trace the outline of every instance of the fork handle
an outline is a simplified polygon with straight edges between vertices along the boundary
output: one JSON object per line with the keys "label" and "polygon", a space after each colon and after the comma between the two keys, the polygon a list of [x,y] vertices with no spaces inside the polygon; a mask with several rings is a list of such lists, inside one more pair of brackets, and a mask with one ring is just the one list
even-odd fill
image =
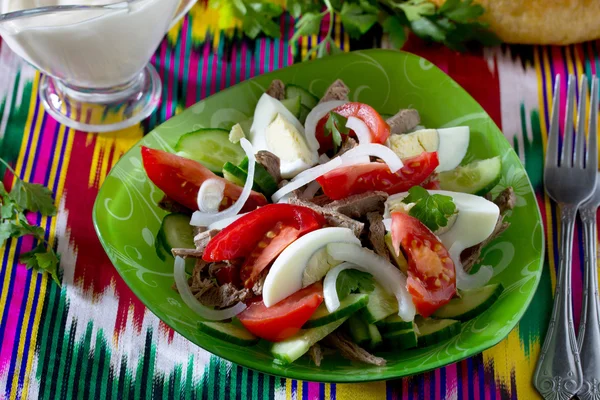
{"label": "fork handle", "polygon": [[578,341],[583,374],[583,384],[578,394],[580,400],[600,399],[600,324],[598,294],[598,282],[596,254],[596,206],[593,205],[580,210],[580,216],[583,223],[584,242],[585,246],[584,275],[584,286],[582,304],[582,311],[579,328]]}
{"label": "fork handle", "polygon": [[582,385],[582,369],[574,330],[572,310],[571,285],[572,245],[574,224],[577,210],[577,205],[559,203],[561,228],[558,279],[557,281],[551,318],[538,362],[533,382],[545,399],[570,399],[579,391]]}

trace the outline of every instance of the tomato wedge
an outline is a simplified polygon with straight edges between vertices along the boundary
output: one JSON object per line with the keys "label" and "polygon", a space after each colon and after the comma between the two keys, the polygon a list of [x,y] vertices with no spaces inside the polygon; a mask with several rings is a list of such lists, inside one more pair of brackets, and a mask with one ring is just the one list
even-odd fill
{"label": "tomato wedge", "polygon": [[394,212],[392,216],[392,242],[397,255],[401,247],[408,259],[408,271],[407,288],[412,297],[418,313],[424,317],[428,317],[440,307],[449,302],[456,292],[455,267],[448,251],[433,233],[416,218],[401,212]]}
{"label": "tomato wedge", "polygon": [[[141,151],[144,168],[151,181],[169,197],[184,206],[192,210],[197,210],[197,195],[200,187],[206,179],[217,179],[225,182],[224,199],[220,209],[228,208],[239,198],[242,188],[218,176],[198,162],[163,151],[142,146]],[[244,205],[242,212],[247,212],[255,209],[260,206],[267,204],[267,200],[262,194],[252,191],[250,196]]]}
{"label": "tomato wedge", "polygon": [[241,269],[240,274],[241,279],[246,288],[252,288],[257,279],[266,267],[290,244],[300,236],[300,231],[294,227],[286,226],[281,222],[277,222],[273,229],[269,230],[258,243],[253,251],[246,259]]}
{"label": "tomato wedge", "polygon": [[300,329],[312,315],[323,301],[323,290],[321,282],[316,283],[298,291],[274,305],[267,308],[262,301],[253,303],[245,310],[237,316],[240,321],[250,332],[259,337],[274,342],[282,341],[292,336],[300,330]]}
{"label": "tomato wedge", "polygon": [[352,195],[373,191],[384,191],[391,195],[406,191],[412,187],[420,184],[428,178],[439,164],[436,151],[421,154],[404,162],[404,167],[393,174],[385,163],[374,162],[338,168],[316,179],[328,197],[334,200],[342,199]]}
{"label": "tomato wedge", "polygon": [[[390,135],[390,128],[377,111],[367,104],[356,102],[350,102],[336,108],[331,111],[348,118],[355,117],[360,119],[366,124],[370,131],[372,142],[377,143],[384,144]],[[316,139],[319,141],[320,146],[319,150],[323,153],[333,148],[333,140],[331,135],[325,137],[325,125],[329,117],[329,113],[317,123],[315,134]]]}
{"label": "tomato wedge", "polygon": [[253,211],[243,216],[228,226],[211,239],[207,246],[203,255],[203,259],[208,262],[228,260],[250,256],[264,236],[280,222],[285,226],[294,228],[299,232],[297,237],[324,226],[326,221],[323,216],[310,208],[282,203],[283,204],[270,204]]}

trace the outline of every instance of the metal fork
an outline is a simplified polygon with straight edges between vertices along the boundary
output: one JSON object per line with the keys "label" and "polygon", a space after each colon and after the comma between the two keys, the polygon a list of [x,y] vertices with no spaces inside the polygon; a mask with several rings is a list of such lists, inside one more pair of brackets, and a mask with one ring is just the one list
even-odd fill
{"label": "metal fork", "polygon": [[[583,233],[585,246],[584,275],[584,286],[582,304],[582,311],[579,328],[578,340],[583,376],[583,384],[578,393],[579,398],[583,400],[600,399],[600,318],[599,313],[600,309],[598,295],[597,257],[596,248],[596,212],[600,202],[600,179],[596,178],[598,182],[592,196],[580,208],[579,215],[583,223]],[[597,132],[598,92],[598,78],[594,77],[592,81],[590,106],[591,112],[589,124],[589,132]],[[583,123],[579,120],[578,125]]]}
{"label": "metal fork", "polygon": [[563,145],[559,164],[558,154],[559,140],[559,120],[560,76],[556,79],[550,128],[548,140],[544,174],[544,183],[547,194],[559,205],[561,230],[558,277],[557,281],[551,318],[546,336],[535,371],[534,385],[545,399],[568,399],[574,396],[582,386],[582,369],[573,324],[571,290],[571,273],[573,232],[575,219],[578,207],[593,193],[596,183],[598,161],[596,130],[590,131],[587,148],[587,156],[585,152],[585,137],[583,121],[585,117],[585,100],[587,96],[587,79],[582,76],[580,88],[580,101],[578,113],[578,126],[576,137],[575,153],[573,158],[573,113],[575,106],[575,77],[570,75],[568,81],[568,93]]}

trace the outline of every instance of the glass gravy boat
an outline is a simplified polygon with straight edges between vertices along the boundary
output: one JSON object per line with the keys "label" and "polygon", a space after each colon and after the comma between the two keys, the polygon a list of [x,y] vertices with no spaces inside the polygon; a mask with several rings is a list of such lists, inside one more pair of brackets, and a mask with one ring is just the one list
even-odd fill
{"label": "glass gravy boat", "polygon": [[0,35],[10,48],[44,74],[39,83],[39,97],[48,113],[61,123],[75,129],[91,132],[105,132],[119,130],[133,125],[147,117],[156,109],[160,101],[162,85],[158,74],[149,61],[168,30],[194,4],[195,0],[88,0],[85,5],[60,5],[68,0],[0,0]]}

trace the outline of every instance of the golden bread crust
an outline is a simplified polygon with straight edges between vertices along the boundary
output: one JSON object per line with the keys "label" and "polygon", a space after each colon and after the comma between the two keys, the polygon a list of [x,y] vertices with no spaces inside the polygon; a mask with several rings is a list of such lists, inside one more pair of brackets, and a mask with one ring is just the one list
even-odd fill
{"label": "golden bread crust", "polygon": [[[490,29],[496,33],[504,42],[526,44],[558,44],[562,45],[586,41],[600,38],[600,0],[473,0],[485,6],[486,12],[481,19],[490,24]],[[429,0],[438,5],[444,4],[445,0]]]}

